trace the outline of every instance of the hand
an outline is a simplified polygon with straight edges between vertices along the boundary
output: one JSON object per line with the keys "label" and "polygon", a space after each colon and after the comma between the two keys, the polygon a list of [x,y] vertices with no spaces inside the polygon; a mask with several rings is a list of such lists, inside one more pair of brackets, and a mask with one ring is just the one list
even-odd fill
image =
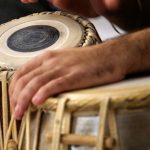
{"label": "hand", "polygon": [[67,91],[75,89],[79,89],[108,83],[113,82],[120,80],[124,77],[124,70],[125,68],[120,61],[123,61],[124,53],[123,55],[121,50],[121,52],[114,52],[119,49],[116,48],[112,51],[111,47],[106,44],[96,45],[96,46],[80,48],[74,48],[44,52],[44,53],[34,58],[21,67],[14,75],[10,85],[10,89],[9,90],[11,106],[14,113],[16,119],[21,119],[22,116],[31,102],[35,105],[41,104],[50,96],[57,94],[61,92]]}
{"label": "hand", "polygon": [[[62,0],[50,0],[48,1],[56,7],[62,10],[68,11],[74,13],[78,13],[76,14],[83,15],[89,17],[94,17],[102,14],[111,11],[118,9],[118,8],[120,4],[120,0]],[[39,1],[40,0],[21,0],[21,2],[26,3],[35,3]]]}

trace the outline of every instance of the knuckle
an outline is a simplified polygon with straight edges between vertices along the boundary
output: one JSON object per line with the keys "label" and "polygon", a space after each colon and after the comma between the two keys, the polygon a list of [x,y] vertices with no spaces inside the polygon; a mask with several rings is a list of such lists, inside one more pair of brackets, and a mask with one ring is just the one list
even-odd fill
{"label": "knuckle", "polygon": [[54,57],[55,52],[53,51],[45,51],[47,52],[43,53],[43,57],[46,58],[50,58]]}
{"label": "knuckle", "polygon": [[37,85],[43,83],[43,79],[44,80],[42,77],[38,76],[39,77],[35,77],[32,82],[32,85]]}
{"label": "knuckle", "polygon": [[27,88],[30,90],[34,90],[34,91],[39,88],[43,83],[44,85],[44,80],[46,80],[40,77],[35,77],[33,80],[28,83]]}
{"label": "knuckle", "polygon": [[33,77],[35,77],[36,76],[38,72],[34,71],[32,71],[31,73],[30,71],[30,76]]}
{"label": "knuckle", "polygon": [[15,72],[14,77],[16,78],[20,78],[22,76],[26,69],[26,66],[25,68],[24,66],[20,68]]}
{"label": "knuckle", "polygon": [[27,105],[25,104],[28,103],[30,99],[31,96],[31,92],[27,91],[29,90],[24,90],[20,95],[18,100],[20,101],[17,101],[23,105]]}
{"label": "knuckle", "polygon": [[14,78],[16,78],[17,79],[21,77],[21,75],[22,75],[20,70],[19,70],[14,74]]}
{"label": "knuckle", "polygon": [[46,93],[49,93],[49,88],[46,86],[42,87],[39,91],[39,94],[40,92],[42,96],[43,95]]}
{"label": "knuckle", "polygon": [[58,79],[57,79],[56,83],[57,87],[62,88],[67,88],[70,84],[70,87],[72,83],[71,82],[69,78],[65,76],[63,77],[62,77]]}
{"label": "knuckle", "polygon": [[26,64],[22,66],[18,69],[18,71],[21,75],[26,69]]}
{"label": "knuckle", "polygon": [[20,78],[17,83],[16,86],[20,87],[24,87],[26,85],[27,81],[25,78]]}
{"label": "knuckle", "polygon": [[36,88],[35,89],[36,86],[32,84],[29,84],[29,85],[25,87],[24,92],[25,95],[30,95],[35,92]]}

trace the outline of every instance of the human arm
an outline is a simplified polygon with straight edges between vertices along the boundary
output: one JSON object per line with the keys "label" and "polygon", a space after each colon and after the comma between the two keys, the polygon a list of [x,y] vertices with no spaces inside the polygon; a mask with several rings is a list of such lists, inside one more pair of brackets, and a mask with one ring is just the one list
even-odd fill
{"label": "human arm", "polygon": [[109,83],[118,81],[123,79],[126,75],[138,72],[150,71],[150,46],[149,42],[150,36],[150,28],[121,37],[120,38],[111,40],[101,44],[89,47],[77,48],[73,48],[54,51],[47,51],[33,59],[26,64],[21,67],[15,74],[12,80],[9,91],[11,104],[13,110],[16,118],[20,119],[30,103],[32,102],[33,104],[38,105],[42,103],[50,96],[66,91],[77,89],[85,88]]}
{"label": "human arm", "polygon": [[[93,17],[97,16],[97,13],[95,13],[89,0],[81,0],[83,1],[79,0],[63,0],[63,4],[62,1],[52,0],[46,0],[49,1],[50,5],[53,5],[62,10],[69,11],[67,12],[73,13],[77,13],[79,15],[83,15],[88,17],[89,16]],[[26,3],[36,3],[40,0],[21,0],[21,2]]]}
{"label": "human arm", "polygon": [[[49,2],[59,8],[59,9],[74,13],[88,17],[93,17],[101,15],[105,16],[105,17],[113,23],[117,24],[117,25],[126,30],[136,30],[141,28],[148,27],[150,24],[150,18],[149,20],[150,12],[150,8],[149,10],[150,5],[150,1],[148,0],[129,0],[131,1],[123,0],[76,0],[63,0],[63,3],[62,0],[49,0]],[[36,2],[39,0],[21,0],[21,1],[27,3],[32,2]]]}

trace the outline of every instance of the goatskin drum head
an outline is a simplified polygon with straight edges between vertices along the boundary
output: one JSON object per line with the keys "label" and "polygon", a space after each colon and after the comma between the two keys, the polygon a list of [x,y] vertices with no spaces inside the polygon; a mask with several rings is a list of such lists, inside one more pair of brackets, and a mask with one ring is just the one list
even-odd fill
{"label": "goatskin drum head", "polygon": [[10,66],[14,68],[16,68],[23,64],[30,59],[39,54],[47,50],[55,50],[70,47],[75,47],[79,45],[82,40],[84,31],[83,30],[83,26],[76,21],[76,20],[64,15],[62,15],[59,13],[41,13],[39,14],[34,14],[29,16],[14,20],[0,26],[0,65],[3,66]]}

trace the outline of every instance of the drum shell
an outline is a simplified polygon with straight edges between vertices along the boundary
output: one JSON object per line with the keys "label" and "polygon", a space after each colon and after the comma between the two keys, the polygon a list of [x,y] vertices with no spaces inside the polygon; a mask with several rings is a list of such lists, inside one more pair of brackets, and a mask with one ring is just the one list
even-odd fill
{"label": "drum shell", "polygon": [[[72,119],[73,117],[88,116],[97,116],[100,121],[98,125],[97,134],[94,138],[90,136],[90,138],[95,146],[96,142],[100,143],[99,138],[100,131],[104,131],[100,129],[102,128],[106,132],[103,136],[104,144],[107,136],[111,136],[108,138],[111,143],[104,145],[103,148],[104,150],[106,145],[106,147],[113,150],[115,145],[122,150],[129,150],[133,149],[142,150],[149,148],[149,134],[150,130],[149,126],[150,122],[149,116],[150,108],[150,99],[149,95],[150,83],[150,78],[148,77],[127,81],[123,81],[115,84],[77,91],[65,93],[58,96],[49,98],[44,104],[39,107],[30,106],[26,114],[20,124],[14,120],[14,124],[12,124],[13,117],[9,110],[9,100],[7,96],[8,92],[9,82],[13,73],[10,71],[4,71],[0,73],[1,86],[2,112],[1,120],[2,126],[0,126],[0,131],[4,131],[0,132],[0,136],[3,133],[2,137],[6,138],[0,138],[0,147],[3,140],[9,144],[13,139],[13,144],[18,136],[18,146],[20,146],[22,150],[26,150],[26,146],[27,147],[32,150],[39,148],[39,150],[44,148],[44,150],[52,149],[58,141],[58,146],[63,145],[65,150],[66,145],[61,143],[63,135],[71,135],[71,137],[79,136],[71,134],[75,134],[72,129],[73,125]],[[59,135],[58,131],[60,127],[60,140],[53,141],[53,136]],[[105,120],[107,120],[106,124],[99,125]],[[116,129],[113,127],[115,123],[116,121]],[[90,135],[84,135],[83,139]],[[105,109],[106,115],[102,113]],[[112,122],[112,117],[116,118]],[[116,141],[114,146],[113,139]],[[115,112],[115,116],[111,115]],[[88,143],[83,140],[83,143]],[[6,133],[4,130],[6,126]],[[80,140],[76,140],[79,142]]]}
{"label": "drum shell", "polygon": [[149,138],[150,140],[150,109],[145,108],[142,109],[128,110],[122,111],[118,113],[117,118],[118,129],[119,139],[121,150],[148,150],[150,147]]}

